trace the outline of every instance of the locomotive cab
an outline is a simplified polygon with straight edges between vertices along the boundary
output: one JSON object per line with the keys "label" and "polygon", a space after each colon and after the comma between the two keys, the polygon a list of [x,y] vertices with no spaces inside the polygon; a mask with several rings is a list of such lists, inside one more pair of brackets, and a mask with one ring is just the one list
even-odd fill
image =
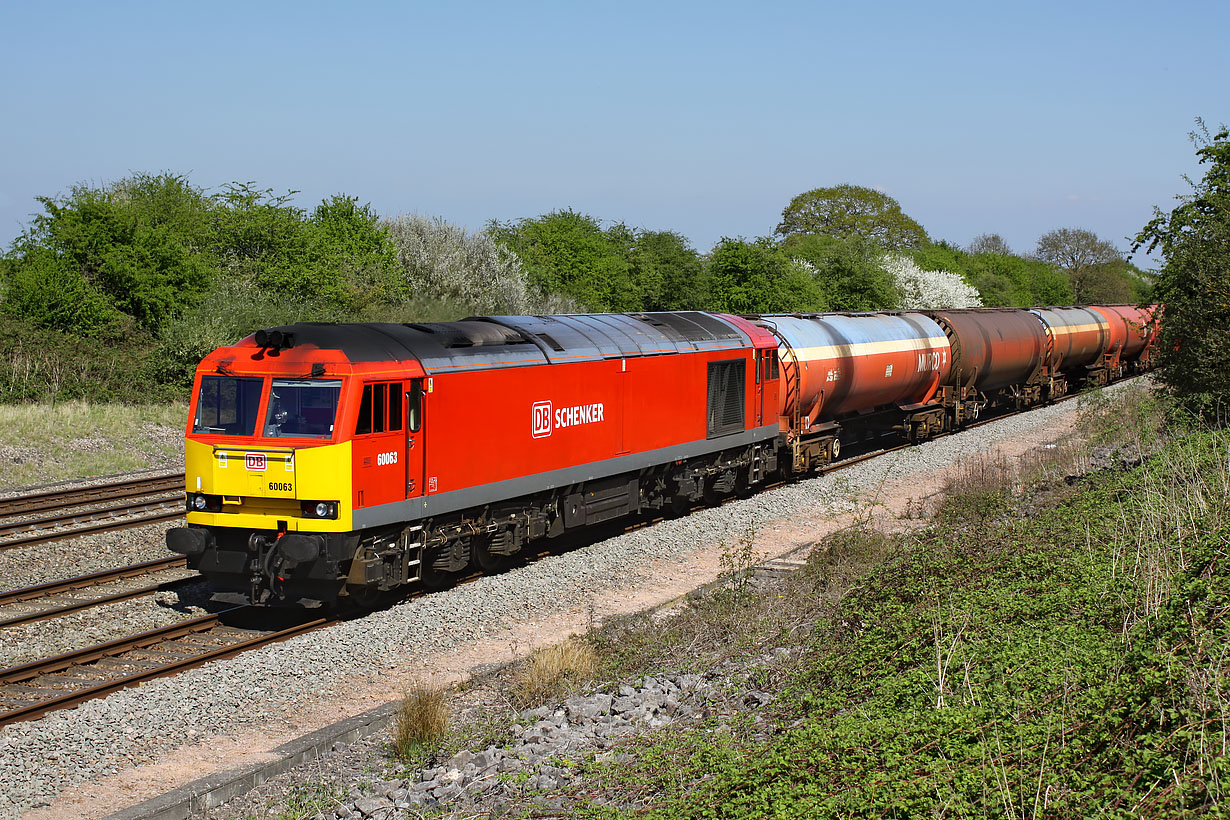
{"label": "locomotive cab", "polygon": [[[270,350],[253,336],[235,346],[218,350],[198,366],[185,441],[187,525],[167,532],[167,546],[220,586],[221,597],[256,602],[310,605],[335,599],[339,585],[346,584],[358,540],[353,520],[356,507],[406,499],[421,486],[421,468],[413,473],[407,453],[414,453],[422,424],[421,379],[384,379],[338,359],[338,352],[314,348]],[[415,375],[404,366],[398,375]]]}

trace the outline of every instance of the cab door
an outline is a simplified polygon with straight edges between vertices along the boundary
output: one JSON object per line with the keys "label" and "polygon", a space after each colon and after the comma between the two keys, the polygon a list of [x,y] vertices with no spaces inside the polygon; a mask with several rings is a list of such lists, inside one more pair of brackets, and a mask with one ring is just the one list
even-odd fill
{"label": "cab door", "polygon": [[366,383],[364,387],[353,440],[353,455],[355,466],[354,503],[356,509],[403,500],[406,496],[406,445],[404,399],[404,381]]}
{"label": "cab door", "polygon": [[754,408],[755,423],[754,428],[762,426],[764,391],[764,378],[765,370],[763,366],[765,350],[755,349],[753,362],[755,374],[754,381],[755,385]]}
{"label": "cab door", "polygon": [[405,497],[410,498],[425,494],[424,480],[426,437],[424,431],[424,414],[426,407],[424,388],[424,379],[412,379],[404,395],[406,413],[405,426]]}

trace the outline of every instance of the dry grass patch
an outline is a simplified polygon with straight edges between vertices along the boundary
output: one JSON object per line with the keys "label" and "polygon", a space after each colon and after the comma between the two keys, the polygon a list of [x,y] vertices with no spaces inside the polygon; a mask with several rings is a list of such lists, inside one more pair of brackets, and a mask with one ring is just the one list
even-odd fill
{"label": "dry grass patch", "polygon": [[88,404],[81,401],[56,404],[0,405],[0,489],[9,489],[64,480],[130,472],[160,466],[173,467],[182,466],[182,449],[187,407],[179,403],[151,405]]}
{"label": "dry grass patch", "polygon": [[547,648],[535,650],[527,660],[510,692],[510,700],[520,708],[535,707],[559,698],[568,692],[578,688],[592,679],[598,667],[598,656],[591,645],[577,638],[570,638],[564,642]]}
{"label": "dry grass patch", "polygon": [[444,688],[429,684],[420,684],[407,690],[400,703],[393,722],[392,741],[396,756],[405,761],[435,750],[443,740],[448,730],[449,711]]}

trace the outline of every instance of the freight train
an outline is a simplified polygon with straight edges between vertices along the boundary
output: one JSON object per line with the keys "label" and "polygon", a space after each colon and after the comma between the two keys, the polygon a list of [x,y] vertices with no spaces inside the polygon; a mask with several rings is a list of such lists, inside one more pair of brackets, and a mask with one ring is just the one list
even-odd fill
{"label": "freight train", "polygon": [[480,317],[446,323],[304,323],[261,330],[204,358],[196,372],[185,445],[187,526],[168,531],[167,546],[227,593],[260,604],[371,606],[382,593],[412,584],[433,583],[473,566],[489,571],[511,563],[534,542],[633,514],[689,506],[779,478],[806,474],[838,458],[843,442],[894,433],[916,443],[969,424],[989,407],[1027,408],[1149,368],[1154,348],[1154,309],[1120,305],[1023,309],[952,309],[900,312],[736,316],[704,312]]}

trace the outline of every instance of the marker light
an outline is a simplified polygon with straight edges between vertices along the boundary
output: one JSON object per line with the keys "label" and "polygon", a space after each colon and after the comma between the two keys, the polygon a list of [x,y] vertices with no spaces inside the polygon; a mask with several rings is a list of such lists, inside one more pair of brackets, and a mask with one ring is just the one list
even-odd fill
{"label": "marker light", "polygon": [[330,512],[330,505],[324,502],[320,502],[315,505],[315,513],[317,517],[324,518],[328,516]]}
{"label": "marker light", "polygon": [[193,500],[193,506],[196,510],[201,511],[206,510],[208,503],[206,497],[201,494],[197,494]]}

